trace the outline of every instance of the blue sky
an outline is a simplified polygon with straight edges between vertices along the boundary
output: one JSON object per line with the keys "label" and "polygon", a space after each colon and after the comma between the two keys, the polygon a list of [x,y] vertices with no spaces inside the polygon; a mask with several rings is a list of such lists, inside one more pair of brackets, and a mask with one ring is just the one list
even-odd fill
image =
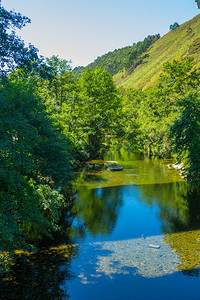
{"label": "blue sky", "polygon": [[31,19],[31,24],[28,25],[18,33],[27,43],[31,43],[40,50],[40,54],[46,57],[57,55],[61,58],[72,60],[72,66],[85,65],[95,60],[95,58],[115,49],[130,45],[143,39],[149,35],[159,33],[164,36],[169,30],[169,26],[175,22],[181,24],[197,15],[200,11],[196,7],[195,0],[169,0],[165,1],[161,0],[96,0],[31,0],[2,0],[2,6],[9,10],[13,9],[17,12],[19,12]]}

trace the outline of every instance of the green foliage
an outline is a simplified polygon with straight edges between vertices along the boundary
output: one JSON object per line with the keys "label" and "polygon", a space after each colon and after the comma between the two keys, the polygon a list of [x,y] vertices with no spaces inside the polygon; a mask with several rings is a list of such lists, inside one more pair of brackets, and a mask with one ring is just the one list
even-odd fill
{"label": "green foliage", "polygon": [[19,38],[16,34],[16,29],[21,29],[28,23],[30,23],[30,19],[21,15],[22,14],[11,11],[7,12],[0,4],[0,21],[1,19],[0,28],[0,67],[1,65],[0,75],[3,75],[17,67],[22,67],[30,69],[32,61],[38,61],[38,56],[37,54],[38,50],[32,45],[25,47],[24,41]]}
{"label": "green foliage", "polygon": [[172,30],[174,30],[179,27],[179,25],[176,21],[174,24],[170,25],[169,29]]}
{"label": "green foliage", "polygon": [[164,63],[163,67],[163,71],[160,75],[159,82],[159,86],[165,94],[167,97],[167,95],[171,95],[174,99],[186,92],[197,87],[199,83],[199,73],[197,69],[193,69],[193,63],[194,59],[191,57],[189,57],[182,61],[176,60],[175,59],[171,62]]}
{"label": "green foliage", "polygon": [[49,185],[39,185],[37,189],[37,192],[39,196],[39,200],[40,206],[44,212],[44,214],[54,227],[54,230],[57,230],[58,226],[59,225],[57,225],[61,217],[60,208],[66,207],[66,205],[64,197],[62,194],[58,194],[58,192],[50,187]]}
{"label": "green foliage", "polygon": [[[11,79],[5,78],[1,80],[0,89],[0,161],[1,165],[0,170],[0,223],[1,233],[0,237],[1,251],[12,256],[15,249],[30,250],[34,248],[30,244],[35,244],[45,234],[49,235],[52,230],[55,230],[55,225],[59,218],[57,209],[63,202],[61,196],[57,196],[49,187],[47,191],[47,186],[37,188],[37,184],[54,182],[54,186],[58,185],[61,181],[67,185],[71,177],[71,171],[68,154],[66,150],[67,142],[59,136],[51,120],[46,112],[46,108],[41,102],[33,85],[28,82],[28,80],[12,75]],[[41,190],[46,196],[42,198]],[[34,235],[34,242],[30,237]],[[47,202],[49,206],[47,215]],[[51,199],[56,203],[51,204]]]}
{"label": "green foliage", "polygon": [[124,116],[123,124],[125,133],[125,137],[126,137],[132,149],[136,151],[143,151],[144,146],[143,143],[141,136],[140,124],[140,119],[139,115],[141,111],[141,103],[146,100],[146,96],[144,92],[140,89],[133,89],[129,88],[129,89],[121,91],[123,95],[123,110],[122,112]]}
{"label": "green foliage", "polygon": [[55,124],[65,136],[67,136],[71,143],[71,150],[72,162],[75,166],[80,161],[86,160],[90,157],[98,154],[102,144],[104,136],[119,130],[119,125],[118,116],[121,100],[114,84],[112,78],[108,72],[98,68],[94,69],[88,69],[84,72],[79,80],[75,80],[67,61],[61,60],[57,57],[53,57],[47,60],[52,76],[50,79],[45,81],[43,87],[39,89],[46,92],[41,92],[42,98],[47,99],[46,101],[49,111],[53,117]]}
{"label": "green foliage", "polygon": [[81,94],[84,100],[84,105],[82,108],[84,125],[83,130],[84,134],[87,134],[88,142],[92,152],[96,152],[100,146],[103,140],[103,137],[107,134],[113,133],[115,129],[117,122],[119,111],[121,107],[121,100],[114,84],[112,78],[108,72],[99,68],[93,69],[87,69],[83,74],[79,82]]}
{"label": "green foliage", "polygon": [[49,117],[46,111],[46,107],[41,103],[40,99],[36,94],[35,88],[24,79],[15,78],[13,76],[12,80],[4,80],[3,84],[0,88],[1,114],[1,122],[0,128],[2,136],[1,151],[2,156],[6,160],[7,165],[11,165],[22,174],[34,179],[38,180],[39,176],[47,177],[51,180],[58,182],[70,173],[69,159],[66,151],[67,149],[67,142],[62,137],[57,134],[56,129],[51,122]]}
{"label": "green foliage", "polygon": [[[13,12],[8,12],[1,7],[0,12],[1,22],[0,42],[0,55],[1,73],[0,84],[0,239],[1,249],[0,258],[2,270],[6,270],[11,263],[13,254],[16,249],[34,250],[44,236],[51,236],[52,232],[58,230],[62,206],[68,207],[66,201],[55,189],[62,185],[69,186],[72,178],[71,165],[75,166],[91,157],[97,156],[101,150],[106,135],[125,135],[134,150],[147,151],[150,155],[169,156],[171,149],[171,139],[173,143],[173,149],[179,159],[186,163],[188,181],[199,185],[200,177],[199,141],[200,137],[200,102],[199,93],[200,73],[194,66],[195,59],[191,58],[166,62],[155,86],[146,90],[138,89],[121,90],[121,96],[117,89],[111,76],[124,69],[126,76],[131,73],[148,59],[147,49],[152,50],[160,36],[149,36],[143,41],[128,47],[111,52],[99,58],[87,68],[82,68],[72,71],[70,61],[53,56],[45,61],[38,58],[36,49],[32,46],[26,48],[23,43],[11,29],[20,29],[28,23],[29,19]],[[88,211],[84,208],[83,215],[85,220],[90,223],[94,222],[94,218],[88,215]],[[194,38],[188,52],[194,51],[198,45],[199,40]],[[103,221],[103,211],[101,205],[93,203],[100,212],[98,218]],[[187,38],[191,39],[194,29],[192,23],[187,32]],[[112,229],[107,225],[106,233]],[[79,79],[74,78],[77,74],[81,75]],[[148,81],[143,72],[142,78]],[[171,32],[173,38],[175,33]]]}
{"label": "green foliage", "polygon": [[188,181],[194,185],[200,185],[200,101],[199,97],[196,92],[192,94],[190,94],[180,102],[182,108],[182,112],[176,123],[172,126],[171,131],[171,135],[173,138],[173,144],[174,148],[173,149],[177,154],[178,159],[185,162],[186,170],[187,177]]}
{"label": "green foliage", "polygon": [[189,57],[181,61],[175,60],[165,63],[157,84],[153,87],[143,91],[139,89],[138,90],[130,89],[123,92],[126,128],[125,129],[127,139],[134,149],[147,152],[151,155],[170,156],[172,150],[174,155],[178,161],[184,163],[185,173],[189,182],[194,185],[200,185],[200,120],[200,99],[199,95],[200,73],[198,69],[193,64],[193,58]]}
{"label": "green foliage", "polygon": [[124,102],[126,113],[126,121],[128,125],[125,130],[129,141],[136,149],[145,151],[152,155],[169,156],[171,151],[171,146],[170,129],[178,120],[182,112],[184,106],[179,102],[190,94],[195,94],[200,82],[200,75],[198,70],[193,67],[193,59],[188,57],[185,61],[179,61],[175,60],[164,64],[163,69],[157,84],[154,87],[144,91],[140,90],[126,90],[124,97]]}
{"label": "green foliage", "polygon": [[63,102],[67,102],[67,97],[70,92],[74,90],[74,84],[73,75],[71,71],[71,67],[69,61],[63,59],[59,59],[59,57],[57,56],[52,56],[51,58],[47,58],[47,65],[49,68],[49,78],[48,85],[49,95],[47,96],[51,96],[51,102],[52,100],[61,107],[62,107]]}
{"label": "green foliage", "polygon": [[67,137],[70,142],[70,147],[69,152],[71,157],[71,161],[72,165],[76,165],[79,160],[83,161],[88,159],[89,155],[86,149],[87,143],[83,134],[82,127],[84,127],[82,120],[83,107],[84,103],[84,99],[80,95],[77,81],[75,80],[70,67],[70,62],[60,59],[54,56],[49,59],[47,59],[48,75],[44,81],[36,84],[40,87],[38,88],[39,93],[46,103],[48,112],[50,113],[55,125],[62,134]]}
{"label": "green foliage", "polygon": [[79,81],[75,80],[71,69],[70,62],[60,59],[56,56],[46,59],[46,63],[37,57],[37,51],[33,46],[25,47],[24,42],[17,37],[14,30],[19,29],[29,23],[29,19],[13,12],[8,12],[1,7],[0,14],[2,22],[0,26],[2,30],[0,34],[1,48],[0,108],[0,217],[1,270],[6,269],[11,262],[15,250],[19,249],[27,251],[34,250],[44,236],[49,236],[59,228],[58,224],[61,216],[60,210],[63,206],[67,206],[65,198],[54,190],[61,185],[69,186],[72,178],[71,164],[77,165],[79,160],[85,160],[90,156],[98,154],[105,135],[120,131],[118,117],[121,106],[121,99],[110,75],[107,71],[98,68],[86,70]]}

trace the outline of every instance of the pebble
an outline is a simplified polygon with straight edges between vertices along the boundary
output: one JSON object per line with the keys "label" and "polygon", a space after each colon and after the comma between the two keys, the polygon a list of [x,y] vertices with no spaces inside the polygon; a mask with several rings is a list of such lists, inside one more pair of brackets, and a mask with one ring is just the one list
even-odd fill
{"label": "pebble", "polygon": [[151,248],[158,249],[160,248],[160,245],[149,244],[150,249]]}

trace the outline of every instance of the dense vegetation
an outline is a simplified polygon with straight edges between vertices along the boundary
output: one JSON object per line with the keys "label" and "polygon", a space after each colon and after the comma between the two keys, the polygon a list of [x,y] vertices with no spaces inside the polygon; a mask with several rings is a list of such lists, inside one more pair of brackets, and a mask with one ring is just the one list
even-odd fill
{"label": "dense vegetation", "polygon": [[[185,161],[186,165],[199,168],[197,158],[194,163],[195,156],[198,156],[198,142],[199,126],[198,113],[200,73],[193,65],[193,60],[191,57],[181,61],[174,60],[165,64],[162,72],[157,83],[154,87],[145,90],[135,89],[122,90],[124,97],[124,109],[127,120],[126,135],[128,139],[136,150],[140,149],[152,155],[164,156],[168,157],[172,154],[172,150],[178,154],[177,159],[180,161]],[[194,169],[192,173],[194,176]]]}
{"label": "dense vegetation", "polygon": [[0,7],[1,26],[0,45],[1,74],[0,79],[0,203],[0,238],[1,250],[0,254],[1,266],[1,271],[6,270],[12,261],[13,254],[16,249],[27,251],[33,250],[40,245],[42,239],[47,236],[51,237],[54,232],[60,229],[59,224],[61,216],[61,208],[68,207],[68,200],[56,191],[62,186],[70,186],[73,177],[72,168],[89,158],[97,155],[101,146],[105,134],[114,132],[118,124],[117,114],[121,106],[121,99],[110,75],[105,71],[98,68],[94,70],[88,69],[82,76],[80,80],[75,80],[69,62],[65,60],[60,60],[57,56],[47,59],[39,58],[37,49],[33,46],[25,47],[24,42],[16,35],[15,30],[20,29],[31,21],[19,13],[5,11],[4,7]]}
{"label": "dense vegetation", "polygon": [[[147,37],[144,41],[122,50],[116,50],[119,60],[115,61],[115,55],[107,54],[102,60],[98,59],[91,67],[86,68],[78,80],[75,76],[68,61],[55,56],[45,59],[39,57],[37,49],[33,46],[25,47],[24,43],[15,33],[16,28],[22,29],[30,20],[15,12],[8,12],[1,6],[0,59],[1,66],[0,87],[0,217],[1,270],[5,270],[10,264],[15,250],[19,249],[31,251],[37,248],[44,236],[50,236],[60,228],[61,208],[69,206],[68,199],[56,191],[61,186],[70,186],[73,176],[73,170],[83,162],[98,155],[103,148],[105,136],[115,134],[127,140],[132,150],[147,152],[151,155],[168,156],[173,155],[185,163],[185,175],[192,184],[200,184],[200,159],[199,150],[200,126],[199,122],[200,112],[200,100],[199,93],[200,73],[194,64],[195,60],[191,57],[176,59],[163,65],[163,70],[154,86],[144,90],[130,88],[117,90],[110,73],[114,74],[123,68],[132,72],[137,64],[145,57],[145,51],[158,39],[159,35]],[[99,61],[102,68],[96,67]],[[110,66],[107,71],[105,65]]]}
{"label": "dense vegetation", "polygon": [[28,19],[14,12],[7,12],[2,7],[0,11],[2,23],[1,40],[1,67],[0,90],[0,166],[0,236],[1,252],[0,257],[3,262],[2,269],[6,269],[9,265],[15,249],[33,250],[40,240],[45,235],[49,235],[56,230],[60,216],[59,207],[67,205],[63,196],[58,194],[54,189],[58,187],[61,180],[67,185],[72,177],[69,155],[67,150],[69,143],[67,139],[59,133],[46,109],[37,91],[37,86],[29,73],[43,68],[43,64],[37,55],[37,50],[32,46],[25,48],[24,43],[15,34],[14,29],[23,27],[28,21]]}
{"label": "dense vegetation", "polygon": [[119,71],[124,70],[129,74],[133,72],[136,67],[142,63],[145,57],[145,55],[143,55],[151,45],[155,42],[160,38],[160,34],[155,34],[157,35],[150,35],[144,39],[144,40],[137,43],[135,43],[131,46],[129,46],[119,49],[117,49],[102,56],[97,58],[94,62],[90,64],[86,67],[78,67],[74,69],[74,73],[76,77],[79,77],[87,68],[91,68],[93,69],[97,67],[100,68],[104,69],[112,76],[113,76],[119,72]]}

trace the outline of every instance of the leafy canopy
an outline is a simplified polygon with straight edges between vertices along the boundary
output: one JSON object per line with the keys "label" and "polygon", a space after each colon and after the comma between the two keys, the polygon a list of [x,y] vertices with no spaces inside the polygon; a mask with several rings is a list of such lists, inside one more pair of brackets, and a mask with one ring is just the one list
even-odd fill
{"label": "leafy canopy", "polygon": [[3,8],[0,3],[0,21],[1,19],[0,26],[0,75],[4,75],[10,71],[20,67],[31,69],[32,60],[33,61],[37,62],[39,59],[37,54],[38,50],[31,44],[27,47],[25,47],[24,41],[19,38],[16,34],[16,29],[22,29],[26,24],[30,23],[30,19],[21,15],[22,14],[11,11],[9,12]]}

